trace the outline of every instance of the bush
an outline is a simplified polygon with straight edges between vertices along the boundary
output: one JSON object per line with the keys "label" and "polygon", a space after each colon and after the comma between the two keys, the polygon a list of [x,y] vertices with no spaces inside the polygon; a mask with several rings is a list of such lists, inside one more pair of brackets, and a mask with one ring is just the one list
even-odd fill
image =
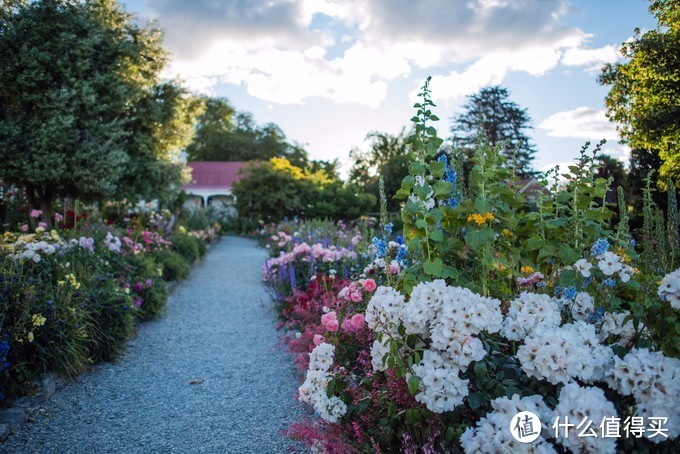
{"label": "bush", "polygon": [[190,272],[189,263],[179,254],[169,250],[161,250],[155,257],[162,269],[162,276],[167,281],[178,280],[186,278]]}
{"label": "bush", "polygon": [[190,265],[199,259],[201,255],[199,248],[198,242],[203,242],[188,234],[175,231],[172,237],[172,250],[182,256]]}

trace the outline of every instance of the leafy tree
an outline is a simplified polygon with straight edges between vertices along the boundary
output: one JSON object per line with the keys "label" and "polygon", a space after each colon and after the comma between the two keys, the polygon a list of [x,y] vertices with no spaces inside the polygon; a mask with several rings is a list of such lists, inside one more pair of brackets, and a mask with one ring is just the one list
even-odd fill
{"label": "leafy tree", "polygon": [[323,170],[312,171],[292,165],[286,158],[273,158],[269,161],[254,163],[244,170],[245,175],[234,186],[233,191],[236,198],[236,207],[241,217],[249,220],[275,222],[285,218],[318,218],[353,219],[366,213],[375,203],[375,197],[369,194],[363,194],[355,185],[343,185],[334,175],[330,175]]}
{"label": "leafy tree", "polygon": [[285,135],[277,125],[270,123],[258,127],[250,113],[242,112],[237,113],[225,98],[205,98],[205,112],[200,116],[194,139],[189,145],[186,150],[190,160],[203,161],[241,161],[268,160],[274,157],[285,157],[295,164],[304,167],[307,162],[307,153],[301,146],[287,142]]}
{"label": "leafy tree", "polygon": [[605,198],[607,204],[616,204],[618,199],[617,192],[617,188],[621,187],[626,195],[629,191],[628,182],[628,174],[623,162],[608,155],[604,154],[602,155],[598,155],[594,158],[596,169],[594,177],[607,180],[611,179],[610,189]]}
{"label": "leafy tree", "polygon": [[[388,211],[398,211],[400,204],[398,200],[391,198],[401,186],[401,182],[408,173],[409,162],[407,156],[406,132],[404,128],[398,135],[394,136],[386,133],[374,131],[366,135],[366,140],[370,140],[370,148],[366,153],[354,148],[349,154],[353,162],[349,177],[350,182],[357,185],[365,193],[377,195],[379,191],[379,178],[383,177],[385,184],[385,191],[388,196]],[[379,207],[374,206],[374,211]]]}
{"label": "leafy tree", "polygon": [[599,78],[600,84],[612,86],[606,98],[607,117],[617,123],[617,128],[622,139],[641,154],[644,150],[649,153],[658,154],[662,162],[660,169],[660,184],[668,177],[680,183],[680,11],[676,0],[656,0],[651,3],[650,10],[658,19],[659,27],[643,34],[636,28],[634,39],[621,45],[621,53],[629,59],[626,63],[606,64]]}
{"label": "leafy tree", "polygon": [[[159,85],[159,75],[167,56],[161,46],[161,30],[139,26],[112,0],[92,0],[81,2],[62,0],[45,0],[38,2],[16,2],[0,14],[0,155],[3,165],[0,169],[0,177],[7,182],[24,188],[31,207],[43,209],[43,220],[51,225],[51,204],[56,197],[67,196],[98,200],[120,192],[152,194],[156,184],[168,184],[168,152],[186,140],[188,117],[178,109],[183,105],[184,94],[171,84]],[[164,129],[168,124],[178,129]]]}
{"label": "leafy tree", "polygon": [[506,166],[514,171],[517,176],[521,178],[534,176],[536,172],[530,167],[536,150],[527,135],[531,120],[526,109],[521,108],[509,99],[509,93],[507,89],[499,86],[484,87],[477,93],[469,96],[469,101],[464,107],[465,111],[452,119],[453,123],[452,130],[454,147],[462,149],[468,162],[465,167],[467,176],[471,167],[471,160],[477,146],[502,147],[501,154],[506,160]]}

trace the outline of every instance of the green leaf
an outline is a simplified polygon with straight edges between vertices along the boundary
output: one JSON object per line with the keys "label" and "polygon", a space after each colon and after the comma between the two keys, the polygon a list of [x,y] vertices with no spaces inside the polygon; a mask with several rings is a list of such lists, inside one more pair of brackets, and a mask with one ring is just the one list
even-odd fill
{"label": "green leaf", "polygon": [[537,250],[543,247],[544,243],[543,239],[534,235],[527,240],[525,244],[525,248],[530,251],[533,250]]}
{"label": "green leaf", "polygon": [[434,190],[434,196],[437,198],[446,198],[450,197],[453,187],[452,183],[445,181],[439,181],[435,183],[433,190]]}
{"label": "green leaf", "polygon": [[419,387],[420,379],[417,375],[413,374],[409,378],[407,382],[408,388],[409,391],[411,395],[416,395],[419,391]]}
{"label": "green leaf", "polygon": [[444,176],[445,170],[445,163],[443,162],[437,161],[433,161],[428,165],[428,169],[430,173],[431,174],[436,178],[441,178]]}
{"label": "green leaf", "polygon": [[572,264],[576,262],[576,261],[580,259],[580,253],[572,248],[568,247],[562,247],[559,251],[558,255],[562,262],[566,264]]}
{"label": "green leaf", "polygon": [[485,363],[483,362],[476,362],[476,363],[474,367],[474,372],[475,376],[479,379],[486,377],[487,373],[487,367]]}
{"label": "green leaf", "polygon": [[495,236],[494,230],[490,228],[483,228],[481,229],[477,228],[471,227],[467,230],[465,237],[465,241],[472,249],[476,251],[480,251],[483,246],[492,242]]}
{"label": "green leaf", "polygon": [[443,268],[443,263],[440,258],[436,258],[432,261],[428,260],[423,263],[423,269],[426,274],[433,277],[441,277],[442,272]]}
{"label": "green leaf", "polygon": [[468,395],[468,399],[467,401],[469,406],[474,410],[475,410],[480,407],[483,400],[482,398],[482,394],[478,392],[476,392]]}

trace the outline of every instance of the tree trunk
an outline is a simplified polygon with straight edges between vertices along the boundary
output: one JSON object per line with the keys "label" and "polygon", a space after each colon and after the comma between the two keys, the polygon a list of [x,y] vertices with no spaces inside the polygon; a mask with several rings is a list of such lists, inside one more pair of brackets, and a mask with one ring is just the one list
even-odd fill
{"label": "tree trunk", "polygon": [[53,192],[51,188],[48,188],[41,190],[32,184],[28,182],[25,186],[25,190],[28,202],[29,214],[29,223],[34,229],[37,225],[37,221],[30,214],[34,210],[38,210],[42,211],[39,219],[46,224],[46,229],[49,230],[53,228],[52,217],[52,210]]}

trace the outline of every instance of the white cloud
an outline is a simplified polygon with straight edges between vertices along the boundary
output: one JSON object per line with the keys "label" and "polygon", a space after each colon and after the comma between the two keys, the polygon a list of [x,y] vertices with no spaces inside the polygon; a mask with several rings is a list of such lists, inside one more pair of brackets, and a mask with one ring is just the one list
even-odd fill
{"label": "white cloud", "polygon": [[602,139],[611,140],[617,140],[618,138],[614,124],[606,118],[604,109],[600,109],[584,106],[572,110],[554,113],[539,124],[538,128],[546,130],[548,136],[563,138],[576,138],[597,141]]}
{"label": "white cloud", "polygon": [[[147,0],[167,32],[169,46],[178,54],[166,74],[184,78],[192,89],[209,94],[219,82],[245,85],[249,94],[269,102],[284,104],[298,104],[311,97],[323,97],[338,103],[355,103],[375,107],[384,101],[390,81],[409,75],[413,68],[429,69],[434,75],[432,85],[439,99],[456,98],[470,94],[489,84],[500,84],[510,72],[520,72],[539,77],[561,64],[572,66],[586,66],[611,61],[616,51],[613,45],[591,50],[583,47],[590,36],[577,28],[563,25],[560,20],[571,8],[568,0],[471,0],[467,1],[433,0],[422,2],[402,0],[233,0],[229,2],[166,0]],[[332,46],[349,45],[340,52]]]}

